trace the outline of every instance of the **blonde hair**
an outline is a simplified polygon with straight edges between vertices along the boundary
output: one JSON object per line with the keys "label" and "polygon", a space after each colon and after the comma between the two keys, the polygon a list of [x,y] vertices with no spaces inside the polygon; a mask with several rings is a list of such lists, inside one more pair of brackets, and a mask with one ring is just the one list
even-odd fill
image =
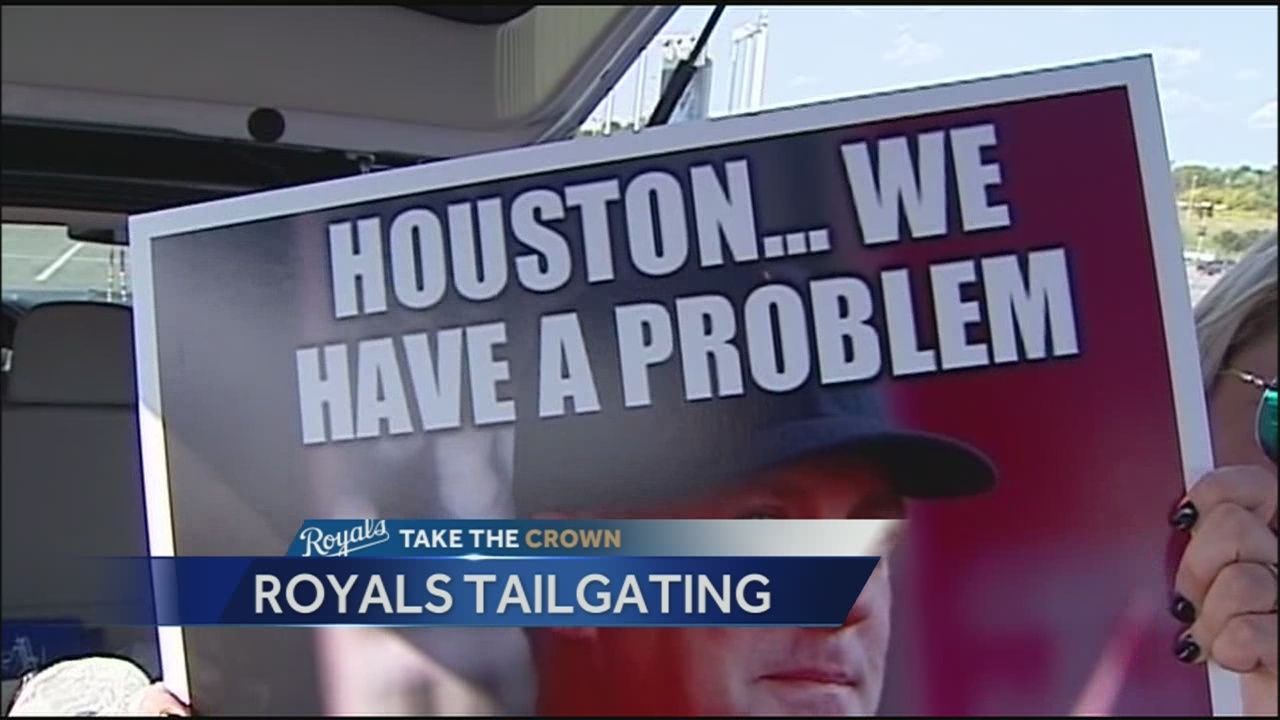
{"label": "blonde hair", "polygon": [[1203,381],[1206,390],[1212,388],[1214,381],[1240,348],[1277,327],[1277,234],[1272,233],[1254,244],[1232,268],[1228,270],[1195,307],[1194,315],[1199,345]]}

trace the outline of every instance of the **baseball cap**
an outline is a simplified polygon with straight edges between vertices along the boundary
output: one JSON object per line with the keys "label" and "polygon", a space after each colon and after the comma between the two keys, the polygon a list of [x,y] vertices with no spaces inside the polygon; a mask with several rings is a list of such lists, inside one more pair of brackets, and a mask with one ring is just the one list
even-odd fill
{"label": "baseball cap", "polygon": [[17,691],[7,715],[12,716],[134,716],[139,715],[142,697],[152,682],[141,668],[126,659],[103,656],[95,656],[60,661],[28,677]]}
{"label": "baseball cap", "polygon": [[[753,386],[747,366],[746,342],[736,333],[733,342],[743,365],[743,393],[737,396],[687,400],[678,347],[668,361],[649,367],[650,405],[625,408],[612,310],[619,298],[597,293],[575,306],[600,400],[598,412],[538,418],[536,363],[526,363],[516,375],[518,417],[514,441],[514,495],[518,514],[653,507],[743,485],[763,470],[821,455],[845,456],[853,463],[874,463],[901,496],[913,498],[948,498],[987,492],[996,482],[996,469],[983,453],[963,441],[903,426],[888,411],[881,380],[821,385],[815,371],[801,387],[778,395]],[[747,293],[765,281],[786,282],[807,297],[803,274],[794,269],[784,273],[712,273],[698,290],[726,296],[740,309]],[[683,284],[667,285],[663,294],[649,290],[649,298],[687,296],[695,290],[686,277]]]}

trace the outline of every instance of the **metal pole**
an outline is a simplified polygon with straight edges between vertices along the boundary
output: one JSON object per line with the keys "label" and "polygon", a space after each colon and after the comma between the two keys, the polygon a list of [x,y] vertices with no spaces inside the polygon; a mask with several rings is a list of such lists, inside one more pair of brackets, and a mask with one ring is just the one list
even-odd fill
{"label": "metal pole", "polygon": [[605,102],[604,121],[602,134],[606,136],[611,135],[614,112],[615,91],[611,91],[607,97]]}
{"label": "metal pole", "polygon": [[107,264],[106,302],[112,302],[115,295],[115,284],[118,276],[115,269],[116,263],[116,248],[111,248],[108,253]]}
{"label": "metal pole", "polygon": [[649,48],[647,47],[642,51],[638,67],[637,86],[633,110],[633,129],[638,130],[642,127],[641,119],[643,112],[643,102],[647,76],[647,61],[649,53]]}
{"label": "metal pole", "polygon": [[756,29],[754,41],[754,49],[751,106],[751,110],[755,111],[761,107],[763,100],[765,66],[767,46],[767,11],[762,11]]}
{"label": "metal pole", "polygon": [[716,5],[699,35],[690,53],[690,58],[678,63],[674,69],[667,86],[663,89],[656,106],[649,120],[649,126],[659,126],[667,123],[675,106],[687,88],[695,71],[693,60],[702,53],[717,23],[725,10],[726,5]]}
{"label": "metal pole", "polygon": [[1188,195],[1187,219],[1190,221],[1194,212],[1195,204],[1195,198],[1198,181],[1198,175],[1192,173],[1191,182],[1191,186]]}
{"label": "metal pole", "polygon": [[[1196,206],[1195,199],[1198,180],[1198,175],[1192,174],[1191,187],[1188,196],[1188,208],[1187,221],[1190,226],[1196,212]],[[1203,233],[1201,231],[1197,236],[1196,253],[1199,254],[1202,250]]]}
{"label": "metal pole", "polygon": [[130,277],[128,265],[129,254],[127,248],[121,248],[118,270],[119,272],[119,284],[122,302],[130,303]]}
{"label": "metal pole", "polygon": [[727,108],[726,107],[727,114],[733,114],[736,109],[736,93],[738,85],[740,66],[740,44],[738,38],[734,37],[731,44],[731,54],[729,68],[729,94]]}

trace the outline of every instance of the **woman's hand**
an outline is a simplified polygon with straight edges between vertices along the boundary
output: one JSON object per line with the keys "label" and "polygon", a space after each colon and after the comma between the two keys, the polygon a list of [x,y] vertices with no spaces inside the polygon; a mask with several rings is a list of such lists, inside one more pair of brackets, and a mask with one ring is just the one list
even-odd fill
{"label": "woman's hand", "polygon": [[137,714],[141,716],[191,716],[190,708],[183,703],[165,688],[162,683],[154,683],[141,693],[138,703]]}
{"label": "woman's hand", "polygon": [[1194,485],[1172,518],[1173,525],[1192,534],[1175,579],[1174,616],[1190,626],[1178,639],[1174,652],[1180,662],[1195,663],[1209,660],[1242,675],[1245,713],[1275,716],[1277,704],[1277,536],[1274,528],[1277,505],[1277,477],[1273,471],[1259,467],[1226,467],[1211,472]]}

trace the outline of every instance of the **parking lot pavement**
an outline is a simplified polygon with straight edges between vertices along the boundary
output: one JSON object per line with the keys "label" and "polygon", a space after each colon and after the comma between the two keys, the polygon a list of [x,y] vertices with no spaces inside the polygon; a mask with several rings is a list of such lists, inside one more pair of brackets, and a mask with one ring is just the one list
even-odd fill
{"label": "parking lot pavement", "polygon": [[1191,297],[1193,305],[1198,302],[1208,291],[1223,276],[1221,272],[1211,275],[1200,272],[1190,265],[1187,268],[1187,274]]}

